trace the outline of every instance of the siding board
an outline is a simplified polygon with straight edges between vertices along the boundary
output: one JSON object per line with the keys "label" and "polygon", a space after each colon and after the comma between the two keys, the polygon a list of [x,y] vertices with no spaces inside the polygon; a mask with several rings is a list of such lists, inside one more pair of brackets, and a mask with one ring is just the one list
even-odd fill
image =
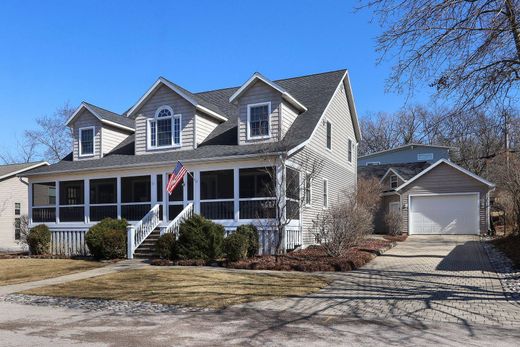
{"label": "siding board", "polygon": [[[73,129],[73,160],[88,160],[97,159],[101,158],[101,132],[102,124],[95,116],[91,114],[88,110],[84,109],[77,117],[72,125]],[[79,154],[79,129],[85,127],[91,127],[95,127],[94,136],[94,156],[80,157]]]}

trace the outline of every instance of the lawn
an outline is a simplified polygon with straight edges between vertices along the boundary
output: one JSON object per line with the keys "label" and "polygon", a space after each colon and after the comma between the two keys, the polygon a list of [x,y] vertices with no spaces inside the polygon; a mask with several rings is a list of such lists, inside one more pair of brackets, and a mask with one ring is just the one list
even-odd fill
{"label": "lawn", "polygon": [[231,305],[254,301],[258,301],[284,297],[300,296],[317,291],[327,285],[328,281],[322,277],[318,276],[295,273],[275,273],[235,271],[220,269],[194,268],[178,268],[152,267],[143,269],[125,271],[77,281],[34,289],[22,293],[26,294],[69,297],[139,301],[186,306],[203,307],[218,309]]}
{"label": "lawn", "polygon": [[105,265],[97,262],[90,261],[63,259],[39,259],[21,258],[19,259],[0,259],[0,286],[20,283],[40,280],[88,270]]}

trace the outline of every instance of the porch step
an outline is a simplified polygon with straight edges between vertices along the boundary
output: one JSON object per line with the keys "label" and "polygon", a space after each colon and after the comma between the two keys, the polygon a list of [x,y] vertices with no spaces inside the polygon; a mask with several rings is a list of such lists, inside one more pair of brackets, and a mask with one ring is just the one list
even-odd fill
{"label": "porch step", "polygon": [[149,259],[158,258],[156,251],[156,243],[160,236],[160,229],[155,229],[141,244],[134,252],[134,258],[145,259]]}

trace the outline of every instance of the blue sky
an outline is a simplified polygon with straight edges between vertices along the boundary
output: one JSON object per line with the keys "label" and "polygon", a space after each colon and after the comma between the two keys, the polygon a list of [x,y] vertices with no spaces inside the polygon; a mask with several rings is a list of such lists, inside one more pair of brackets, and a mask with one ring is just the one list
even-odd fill
{"label": "blue sky", "polygon": [[[382,111],[393,112],[404,104],[406,96],[385,92],[385,80],[391,68],[391,62],[376,66],[375,39],[381,28],[370,22],[371,16],[368,11],[354,12],[355,1],[208,1],[7,1],[3,0],[0,6],[0,149],[14,150],[15,138],[23,134],[24,129],[35,127],[35,118],[52,112],[67,101],[74,106],[84,100],[116,112],[122,112],[134,103],[159,76],[163,76],[194,92],[240,85],[256,70],[272,79],[276,79],[345,68],[349,69],[358,112],[361,116],[369,112]],[[412,102],[428,100],[424,91]]]}

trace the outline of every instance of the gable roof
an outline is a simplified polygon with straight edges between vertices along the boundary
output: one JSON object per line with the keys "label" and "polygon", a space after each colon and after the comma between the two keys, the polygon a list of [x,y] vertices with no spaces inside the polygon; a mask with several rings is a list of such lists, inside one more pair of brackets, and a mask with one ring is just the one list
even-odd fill
{"label": "gable roof", "polygon": [[362,156],[359,156],[358,159],[369,158],[373,156],[379,155],[381,154],[394,152],[403,150],[408,148],[419,147],[437,148],[452,149],[453,147],[448,146],[434,145],[430,145],[414,143],[410,143],[405,145],[386,150],[376,152],[367,154]]}
{"label": "gable roof", "polygon": [[84,109],[88,111],[104,124],[110,125],[115,127],[129,131],[135,131],[135,120],[119,115],[115,113],[94,105],[83,101],[70,118],[66,121],[66,125],[70,125],[74,119],[78,116],[80,112]]}
{"label": "gable roof", "polygon": [[137,102],[134,106],[127,111],[126,116],[128,117],[132,117],[135,111],[139,109],[153,94],[157,90],[163,85],[167,87],[186,100],[199,110],[221,121],[226,121],[227,119],[226,115],[216,106],[176,84],[162,77],[160,77]]}
{"label": "gable roof", "polygon": [[[278,153],[290,151],[304,144],[312,135],[320,121],[331,99],[345,78],[348,71],[344,70],[333,71],[273,81],[306,105],[308,109],[297,117],[281,141],[267,144],[254,144],[238,145],[238,106],[229,102],[229,99],[240,87],[226,88],[203,92],[193,93],[198,99],[210,104],[217,108],[227,116],[227,121],[220,123],[196,149],[147,154],[143,155],[134,155],[134,147],[135,135],[130,135],[119,145],[100,159],[73,161],[71,157],[65,158],[61,161],[46,168],[38,168],[30,174],[50,173],[99,169],[156,164],[160,163],[165,164],[174,163],[178,160],[189,161],[198,161],[220,159],[242,156],[265,156],[267,152],[272,153]],[[354,112],[351,116],[357,120],[357,116]]]}
{"label": "gable roof", "polygon": [[50,165],[44,161],[40,161],[38,162],[20,163],[14,164],[0,165],[0,180],[1,180],[20,174],[24,172],[41,166],[45,166]]}
{"label": "gable roof", "polygon": [[307,107],[300,102],[295,98],[286,90],[278,84],[270,80],[258,72],[255,72],[243,85],[230,96],[229,101],[231,104],[236,100],[252,86],[258,81],[261,81],[282,94],[282,98],[284,99],[301,111],[307,111]]}
{"label": "gable roof", "polygon": [[495,186],[494,184],[475,174],[452,162],[445,159],[440,159],[435,163],[430,166],[426,169],[418,174],[395,189],[397,191],[402,190],[402,189],[418,179],[426,174],[438,166],[442,164],[446,164],[456,169],[464,174],[469,176],[474,179],[486,185],[490,188],[494,188]]}
{"label": "gable roof", "polygon": [[432,164],[425,162],[413,162],[411,163],[404,163],[390,164],[378,165],[358,166],[358,174],[362,177],[375,177],[382,181],[389,173],[389,172],[393,172],[400,176],[403,181],[407,181],[426,169]]}

